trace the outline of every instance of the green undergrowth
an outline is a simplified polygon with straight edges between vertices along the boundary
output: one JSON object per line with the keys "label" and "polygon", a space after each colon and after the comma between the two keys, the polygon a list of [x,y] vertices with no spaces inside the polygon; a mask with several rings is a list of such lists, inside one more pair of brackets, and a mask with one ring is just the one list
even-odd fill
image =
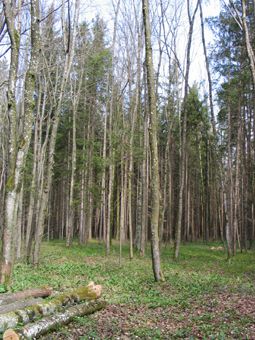
{"label": "green undergrowth", "polygon": [[[230,262],[226,260],[226,253],[222,250],[212,250],[213,243],[209,245],[199,244],[187,244],[181,247],[179,261],[175,262],[172,257],[173,250],[171,246],[162,246],[162,266],[166,282],[155,283],[153,279],[149,248],[144,258],[135,255],[133,260],[129,260],[128,247],[124,246],[121,264],[119,264],[118,245],[113,243],[111,255],[106,258],[104,246],[95,241],[86,246],[74,245],[67,249],[64,242],[54,241],[43,244],[41,262],[38,269],[20,262],[16,264],[12,282],[12,289],[16,291],[31,287],[37,287],[46,285],[51,286],[57,291],[63,291],[69,288],[86,285],[90,280],[103,285],[103,296],[111,305],[144,306],[149,309],[162,308],[176,308],[182,311],[192,307],[195,303],[199,306],[204,304],[205,299],[216,294],[238,294],[255,296],[254,280],[255,276],[255,253],[251,251],[244,253],[238,253]],[[193,321],[205,336],[210,336],[212,328],[210,316],[202,314],[201,318],[194,316]],[[133,337],[146,338],[151,329],[144,325],[133,330]],[[172,333],[173,338],[180,338],[190,334],[190,324]],[[152,338],[163,338],[162,330],[157,329],[153,334]],[[224,328],[217,330],[219,337],[221,330],[224,336],[226,324],[223,323]],[[238,323],[234,331],[238,333],[238,327],[246,327]],[[97,332],[92,326],[91,332]],[[178,321],[182,322],[180,313]]]}
{"label": "green undergrowth", "polygon": [[67,249],[64,243],[58,242],[43,243],[41,261],[39,268],[19,262],[15,267],[12,289],[15,291],[30,287],[49,285],[58,291],[84,284],[92,280],[104,286],[107,298],[113,303],[143,303],[161,306],[170,304],[187,303],[189,298],[214,291],[223,291],[227,289],[233,292],[241,291],[249,293],[254,292],[255,264],[255,252],[250,252],[236,255],[229,264],[223,250],[211,250],[211,246],[199,244],[184,245],[181,249],[180,261],[176,262],[172,260],[172,248],[168,246],[162,246],[162,266],[166,282],[156,284],[153,279],[150,256],[149,251],[144,259],[136,255],[133,260],[129,260],[128,248],[124,247],[123,257],[120,266],[118,255],[118,246],[113,244],[111,256],[105,257],[104,245],[93,242],[86,246],[75,245]]}

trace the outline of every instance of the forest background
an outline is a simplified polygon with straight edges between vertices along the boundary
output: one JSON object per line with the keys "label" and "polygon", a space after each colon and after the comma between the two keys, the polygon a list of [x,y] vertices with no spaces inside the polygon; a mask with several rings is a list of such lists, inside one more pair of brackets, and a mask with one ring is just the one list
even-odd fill
{"label": "forest background", "polygon": [[68,247],[83,247],[85,253],[90,249],[92,239],[97,240],[99,253],[102,245],[109,260],[118,243],[118,263],[122,265],[128,246],[129,258],[146,257],[147,242],[151,241],[151,257],[155,281],[164,281],[167,277],[162,269],[160,252],[163,246],[170,247],[174,260],[179,259],[181,242],[203,242],[208,246],[212,242],[220,242],[229,261],[238,252],[252,252],[255,233],[254,199],[255,195],[254,99],[255,71],[254,41],[255,37],[254,1],[220,1],[218,15],[211,17],[205,14],[214,4],[199,0],[111,1],[111,16],[93,15],[86,1],[12,1],[2,0],[0,6],[0,219],[2,241],[1,282],[4,288],[10,287],[15,263],[26,263],[36,269],[40,263],[41,246],[44,240],[60,240]]}

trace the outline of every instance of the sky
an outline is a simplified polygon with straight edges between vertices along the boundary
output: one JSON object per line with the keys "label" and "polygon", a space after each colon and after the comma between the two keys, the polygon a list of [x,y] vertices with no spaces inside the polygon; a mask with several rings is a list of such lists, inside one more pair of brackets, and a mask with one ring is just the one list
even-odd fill
{"label": "sky", "polygon": [[[201,38],[200,23],[198,19],[197,21],[196,28],[194,32],[194,47],[192,55],[192,60],[190,80],[191,83],[195,81],[200,74],[201,79],[207,79],[204,59],[203,48]],[[218,15],[220,10],[220,0],[211,0],[207,5],[203,7],[204,9],[204,18],[206,18]],[[212,43],[214,38],[212,33],[209,28],[205,24],[205,29],[206,43]],[[199,12],[196,18],[199,19]]]}
{"label": "sky", "polygon": [[[204,80],[205,91],[206,91],[207,79],[201,37],[199,17],[199,11],[197,15],[196,25],[194,30],[193,41],[192,60],[190,74],[190,86],[195,82],[199,83]],[[113,12],[112,1],[116,2],[118,0],[80,0],[81,10],[80,19],[86,18],[87,21],[91,21],[98,13],[104,19],[107,24],[109,31],[111,31],[113,24]],[[218,15],[220,7],[220,0],[207,0],[203,6],[204,10],[204,17],[214,16]],[[184,64],[186,43],[187,35],[187,30],[183,29],[183,36],[179,36],[178,56],[182,64]],[[211,31],[206,27],[206,41],[210,42],[214,39]],[[186,7],[186,0],[182,0],[184,1],[184,8],[183,17],[184,23],[187,18]],[[150,0],[151,5],[155,4],[154,0]],[[57,4],[58,0],[53,1]],[[53,0],[49,0],[50,4]],[[197,0],[193,0],[193,4],[194,2]],[[168,0],[173,1],[175,0]]]}
{"label": "sky", "polygon": [[[192,61],[190,73],[190,84],[204,80],[207,78],[204,60],[203,49],[201,38],[200,26],[199,17],[199,11],[197,15],[196,25],[194,31],[193,40]],[[81,0],[81,5],[82,3],[85,10],[85,15],[88,20],[91,20],[96,14],[100,14],[108,24],[111,29],[112,25],[112,0],[94,0],[90,3],[88,3],[88,0]],[[220,6],[220,0],[209,0],[203,3],[205,3],[203,7],[204,13],[204,17],[216,16],[219,14]],[[214,39],[211,31],[205,26],[206,32],[206,41],[210,42]],[[180,50],[179,55],[181,60],[184,61],[185,49],[185,43],[182,46],[181,42],[179,48]],[[185,32],[183,38],[181,36],[179,37],[180,41],[185,42],[187,37],[187,32]],[[153,5],[153,0],[151,0],[151,4]],[[185,10],[183,14],[185,19]],[[187,0],[183,0],[185,4]]]}

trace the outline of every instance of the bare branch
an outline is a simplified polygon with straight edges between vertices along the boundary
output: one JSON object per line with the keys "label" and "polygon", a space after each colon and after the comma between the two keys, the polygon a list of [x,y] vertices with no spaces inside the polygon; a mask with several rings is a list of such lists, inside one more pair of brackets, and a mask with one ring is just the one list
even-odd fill
{"label": "bare branch", "polygon": [[69,1],[67,0],[61,4],[56,8],[51,11],[45,16],[39,21],[42,22],[47,19],[50,15],[56,12],[67,2]]}
{"label": "bare branch", "polygon": [[10,49],[11,49],[11,46],[10,46],[1,54],[0,55],[0,59],[6,54],[7,54]]}

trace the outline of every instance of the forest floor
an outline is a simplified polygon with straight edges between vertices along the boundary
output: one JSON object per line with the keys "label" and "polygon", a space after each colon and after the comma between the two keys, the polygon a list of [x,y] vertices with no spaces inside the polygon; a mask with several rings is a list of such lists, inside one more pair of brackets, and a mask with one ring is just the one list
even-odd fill
{"label": "forest floor", "polygon": [[105,258],[103,245],[93,242],[86,246],[80,246],[75,244],[70,248],[66,248],[64,242],[51,242],[43,244],[42,253],[42,260],[40,266],[36,269],[31,266],[20,263],[16,265],[13,280],[13,291],[46,285],[52,286],[56,292],[63,291],[69,288],[87,284],[91,280],[98,284],[103,284],[103,296],[108,302],[108,308],[87,317],[76,318],[74,322],[41,339],[120,339],[124,340],[135,339],[255,339],[255,252],[239,253],[230,262],[226,261],[226,255],[223,250],[210,249],[216,244],[188,244],[181,247],[181,254],[179,262],[174,262],[172,258],[173,249],[170,245],[162,247],[162,266],[166,281],[162,283],[155,283],[153,279],[149,249],[145,258],[140,258],[137,254],[131,262],[128,257],[128,248],[124,247],[121,265],[119,265],[118,246],[113,244],[111,256]]}

